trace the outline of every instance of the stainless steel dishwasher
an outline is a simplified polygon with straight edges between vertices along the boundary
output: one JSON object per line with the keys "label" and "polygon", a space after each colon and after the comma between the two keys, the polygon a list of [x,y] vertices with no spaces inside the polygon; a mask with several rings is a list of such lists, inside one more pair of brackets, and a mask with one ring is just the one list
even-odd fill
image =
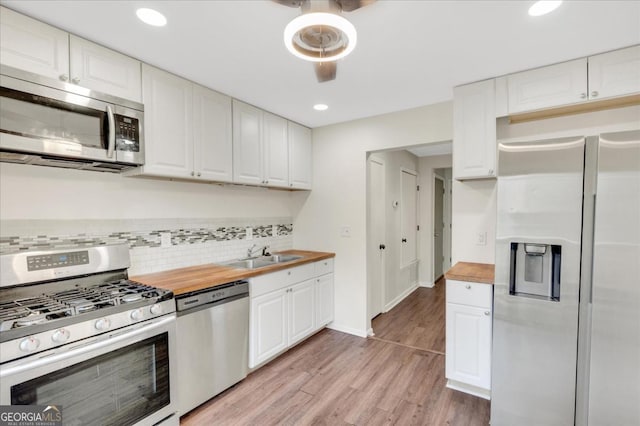
{"label": "stainless steel dishwasher", "polygon": [[176,296],[177,326],[178,393],[179,415],[183,415],[246,377],[248,370],[249,306],[248,281],[237,281],[200,291]]}

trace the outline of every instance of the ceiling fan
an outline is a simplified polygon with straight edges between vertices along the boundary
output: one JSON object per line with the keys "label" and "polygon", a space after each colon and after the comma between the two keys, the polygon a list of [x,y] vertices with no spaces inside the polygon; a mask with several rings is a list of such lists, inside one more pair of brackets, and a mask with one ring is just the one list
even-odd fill
{"label": "ceiling fan", "polygon": [[301,9],[302,14],[290,22],[286,27],[284,33],[284,42],[289,51],[296,56],[302,59],[313,62],[317,79],[320,83],[336,79],[337,65],[337,60],[346,56],[354,49],[357,41],[357,33],[354,26],[348,20],[341,16],[341,12],[350,12],[375,2],[377,0],[272,0],[275,2],[287,6]]}

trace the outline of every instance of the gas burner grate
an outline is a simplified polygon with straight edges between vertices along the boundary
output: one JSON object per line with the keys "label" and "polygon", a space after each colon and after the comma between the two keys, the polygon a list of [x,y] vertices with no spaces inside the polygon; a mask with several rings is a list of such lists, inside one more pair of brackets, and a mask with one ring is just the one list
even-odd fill
{"label": "gas burner grate", "polygon": [[12,301],[0,303],[0,331],[11,329],[17,327],[30,325],[33,322],[25,320],[27,318],[42,318],[42,320],[50,320],[72,315],[72,309],[68,306],[58,302],[44,295],[35,297],[19,299]]}

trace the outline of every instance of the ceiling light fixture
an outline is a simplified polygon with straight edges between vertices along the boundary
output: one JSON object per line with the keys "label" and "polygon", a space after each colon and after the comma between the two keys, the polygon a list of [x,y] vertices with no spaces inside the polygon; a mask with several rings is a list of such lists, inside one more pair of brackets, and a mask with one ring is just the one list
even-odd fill
{"label": "ceiling light fixture", "polygon": [[320,62],[335,61],[346,56],[354,50],[357,42],[357,33],[355,27],[344,17],[332,13],[316,12],[301,15],[291,21],[286,27],[284,33],[284,43],[288,50],[294,55],[302,59],[313,62]]}
{"label": "ceiling light fixture", "polygon": [[319,111],[324,111],[328,109],[328,105],[324,104],[315,104],[313,107],[314,110]]}
{"label": "ceiling light fixture", "polygon": [[156,26],[166,26],[167,20],[165,16],[159,12],[155,10],[147,8],[139,8],[136,12],[137,17],[143,22],[149,25]]}
{"label": "ceiling light fixture", "polygon": [[531,16],[541,16],[549,13],[558,8],[561,4],[563,0],[541,0],[536,2],[529,8],[528,13]]}

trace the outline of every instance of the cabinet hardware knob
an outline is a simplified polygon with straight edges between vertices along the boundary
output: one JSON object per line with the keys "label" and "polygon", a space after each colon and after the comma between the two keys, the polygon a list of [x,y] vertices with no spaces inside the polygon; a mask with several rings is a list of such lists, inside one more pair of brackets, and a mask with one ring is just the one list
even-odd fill
{"label": "cabinet hardware knob", "polygon": [[199,173],[198,171],[197,176],[200,177],[201,175],[200,171]]}
{"label": "cabinet hardware knob", "polygon": [[593,97],[597,97],[599,95],[598,91],[592,91],[591,96]]}
{"label": "cabinet hardware knob", "polygon": [[489,169],[488,172],[489,175],[494,175],[494,171],[493,169]]}
{"label": "cabinet hardware knob", "polygon": [[465,286],[466,289],[471,289],[471,285],[467,284]]}
{"label": "cabinet hardware knob", "polygon": [[586,93],[581,93],[580,96],[581,99],[585,99],[587,97]]}
{"label": "cabinet hardware knob", "polygon": [[72,82],[75,84],[79,84],[80,80],[80,78],[78,77],[74,77],[73,79],[72,77]]}
{"label": "cabinet hardware knob", "polygon": [[64,74],[60,75],[59,78],[60,80],[65,82],[69,80],[69,79],[68,75]]}
{"label": "cabinet hardware knob", "polygon": [[194,176],[195,174],[195,173],[193,170],[191,173],[191,176]]}
{"label": "cabinet hardware knob", "polygon": [[293,187],[293,186],[292,182],[289,186],[292,187]]}
{"label": "cabinet hardware knob", "polygon": [[288,275],[291,275],[291,272],[289,270]]}
{"label": "cabinet hardware knob", "polygon": [[489,316],[490,315],[490,311],[485,311],[484,314],[485,316]]}

